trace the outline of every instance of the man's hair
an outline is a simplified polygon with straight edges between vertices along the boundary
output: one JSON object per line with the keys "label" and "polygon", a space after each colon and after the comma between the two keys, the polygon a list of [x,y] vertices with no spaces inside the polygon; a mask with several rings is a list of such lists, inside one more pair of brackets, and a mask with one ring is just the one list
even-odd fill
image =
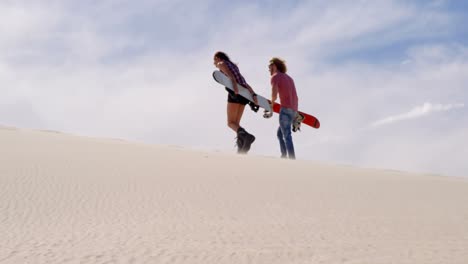
{"label": "man's hair", "polygon": [[219,52],[216,52],[214,56],[217,57],[222,60],[226,61],[230,61],[230,59],[227,54],[221,51],[217,51]]}
{"label": "man's hair", "polygon": [[269,62],[269,66],[270,65],[274,64],[280,72],[285,73],[287,72],[287,68],[284,60],[281,59],[277,57],[273,57]]}

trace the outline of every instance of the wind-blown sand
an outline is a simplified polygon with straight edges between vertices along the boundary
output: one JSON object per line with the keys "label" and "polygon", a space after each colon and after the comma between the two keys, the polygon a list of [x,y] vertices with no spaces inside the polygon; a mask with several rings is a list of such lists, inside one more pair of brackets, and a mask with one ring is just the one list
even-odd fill
{"label": "wind-blown sand", "polygon": [[285,263],[343,263],[352,264],[407,263],[468,264],[468,183],[466,179],[328,165],[307,161],[290,161],[267,157],[243,156],[227,153],[201,152],[175,147],[154,146],[109,139],[79,137],[65,134],[2,127],[0,131],[0,263]]}

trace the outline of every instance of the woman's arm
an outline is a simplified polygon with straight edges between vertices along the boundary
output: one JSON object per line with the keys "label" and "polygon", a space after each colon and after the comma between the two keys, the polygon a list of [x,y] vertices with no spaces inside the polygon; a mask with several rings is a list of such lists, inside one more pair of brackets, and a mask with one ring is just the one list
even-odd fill
{"label": "woman's arm", "polygon": [[226,65],[222,62],[221,62],[217,64],[218,69],[220,69],[223,73],[227,75],[230,80],[232,81],[233,85],[233,87],[235,94],[238,94],[238,85],[236,81],[235,77]]}
{"label": "woman's arm", "polygon": [[257,95],[254,91],[252,87],[251,87],[248,83],[246,88],[250,91],[250,92],[254,100],[255,104],[259,105],[258,104]]}

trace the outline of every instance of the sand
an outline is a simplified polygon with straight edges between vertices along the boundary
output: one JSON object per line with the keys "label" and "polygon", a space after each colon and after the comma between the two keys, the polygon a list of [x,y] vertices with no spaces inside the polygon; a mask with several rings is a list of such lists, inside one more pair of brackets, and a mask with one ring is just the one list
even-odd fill
{"label": "sand", "polygon": [[468,179],[351,167],[302,160],[292,161],[253,155],[238,155],[234,153],[199,151],[173,146],[158,146],[113,139],[83,137],[56,132],[0,127],[0,263],[300,263],[341,263],[352,264],[407,263],[468,264]]}

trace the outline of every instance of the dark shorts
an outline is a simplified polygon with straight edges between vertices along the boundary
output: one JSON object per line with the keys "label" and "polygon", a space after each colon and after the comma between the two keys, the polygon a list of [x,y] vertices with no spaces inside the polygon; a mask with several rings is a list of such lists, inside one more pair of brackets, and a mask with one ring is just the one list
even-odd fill
{"label": "dark shorts", "polygon": [[228,92],[228,97],[227,101],[231,103],[235,103],[239,104],[244,105],[248,104],[250,102],[249,100],[245,98],[240,95],[236,95],[234,92],[227,88],[226,89]]}

